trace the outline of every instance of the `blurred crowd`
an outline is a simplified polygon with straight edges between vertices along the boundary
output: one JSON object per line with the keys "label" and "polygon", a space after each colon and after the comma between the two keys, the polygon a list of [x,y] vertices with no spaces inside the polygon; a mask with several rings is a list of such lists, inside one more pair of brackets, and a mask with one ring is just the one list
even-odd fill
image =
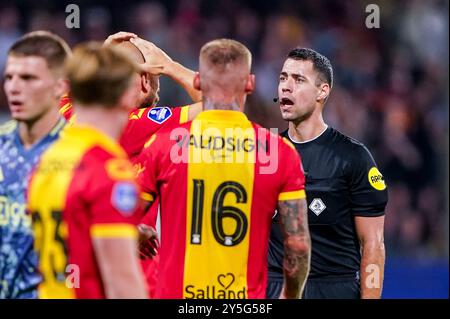
{"label": "blurred crowd", "polygon": [[[256,75],[257,90],[249,99],[246,113],[253,120],[264,126],[283,130],[288,126],[281,119],[278,106],[272,99],[276,97],[279,72],[288,51],[296,46],[310,47],[327,56],[333,65],[335,73],[335,84],[330,99],[326,105],[325,118],[327,123],[366,144],[373,154],[388,183],[389,201],[386,217],[386,245],[388,255],[424,257],[448,256],[448,0],[383,0],[351,1],[339,0],[289,1],[225,0],[95,1],[42,1],[21,0],[8,3],[2,0],[0,7],[0,70],[3,70],[8,48],[22,33],[41,29],[50,30],[60,35],[72,45],[88,40],[104,40],[109,34],[122,30],[131,31],[161,47],[174,59],[193,69],[197,69],[199,48],[207,41],[219,37],[229,37],[239,40],[249,47],[253,54],[253,71]],[[161,79],[160,105],[183,105],[190,102],[188,96],[169,79]],[[64,9],[69,2],[79,4],[81,14],[80,29],[68,29],[65,25],[67,14]],[[377,4],[380,9],[380,28],[366,28],[366,6],[371,3]],[[0,88],[0,118],[7,119],[8,111],[4,94]]]}

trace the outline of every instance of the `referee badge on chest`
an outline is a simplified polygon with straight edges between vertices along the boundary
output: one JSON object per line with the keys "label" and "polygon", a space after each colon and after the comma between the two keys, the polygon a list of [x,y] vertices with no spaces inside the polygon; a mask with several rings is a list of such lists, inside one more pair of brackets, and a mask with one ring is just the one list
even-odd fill
{"label": "referee badge on chest", "polygon": [[320,198],[314,198],[311,203],[310,202],[309,208],[312,212],[318,216],[325,210],[326,206]]}

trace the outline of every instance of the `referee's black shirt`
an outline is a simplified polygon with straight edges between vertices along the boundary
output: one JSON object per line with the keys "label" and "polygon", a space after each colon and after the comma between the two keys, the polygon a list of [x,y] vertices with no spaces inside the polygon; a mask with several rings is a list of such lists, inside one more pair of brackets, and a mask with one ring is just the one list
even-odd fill
{"label": "referee's black shirt", "polygon": [[[354,216],[382,216],[387,202],[387,192],[384,179],[376,167],[375,161],[368,150],[364,145],[332,128],[328,127],[322,134],[313,140],[301,143],[294,142],[288,135],[288,130],[281,134],[293,143],[301,157],[306,179],[306,189],[308,208],[308,218],[312,247],[310,278],[329,276],[356,275],[359,270],[361,257],[359,243],[355,229]],[[276,279],[283,279],[283,236],[279,221],[280,216],[276,215],[273,220],[269,248],[268,260],[269,278]]]}

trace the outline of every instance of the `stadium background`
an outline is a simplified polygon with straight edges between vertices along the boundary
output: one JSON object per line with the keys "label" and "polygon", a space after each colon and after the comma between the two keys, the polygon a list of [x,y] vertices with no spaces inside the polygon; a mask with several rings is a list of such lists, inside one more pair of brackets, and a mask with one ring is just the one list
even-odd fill
{"label": "stadium background", "polygon": [[[42,29],[54,31],[68,41],[71,46],[86,40],[104,40],[109,34],[122,30],[131,31],[157,44],[176,60],[193,69],[197,69],[197,58],[200,47],[208,40],[219,37],[230,37],[241,41],[249,47],[254,55],[253,70],[257,77],[257,90],[248,100],[247,115],[253,120],[267,127],[276,127],[283,131],[287,126],[280,118],[278,107],[272,100],[277,94],[278,75],[287,52],[297,45],[311,47],[329,57],[335,69],[335,86],[326,107],[325,118],[329,124],[366,144],[372,152],[388,183],[389,195],[385,227],[387,258],[383,298],[448,298],[449,286],[448,270],[449,248],[448,179],[448,113],[449,105],[448,82],[448,1],[417,0],[397,1],[280,0],[276,1],[241,0],[87,1],[16,0],[10,2],[2,0],[0,4],[0,68],[2,75],[8,47],[22,34],[29,31]],[[188,96],[169,79],[161,79],[160,105],[181,105],[189,102]],[[70,2],[80,6],[81,20],[80,29],[67,29],[65,8]],[[365,24],[367,4],[376,3],[380,9],[380,28],[368,29]],[[8,110],[4,92],[0,88],[0,124],[8,119]]]}

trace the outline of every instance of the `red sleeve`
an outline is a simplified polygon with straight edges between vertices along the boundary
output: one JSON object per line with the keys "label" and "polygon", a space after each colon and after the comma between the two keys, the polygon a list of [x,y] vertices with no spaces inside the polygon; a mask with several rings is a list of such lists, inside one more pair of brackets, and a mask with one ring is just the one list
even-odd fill
{"label": "red sleeve", "polygon": [[[91,175],[91,179],[87,186],[86,192],[88,200],[87,204],[90,205],[91,223],[91,231],[93,236],[99,237],[118,237],[132,235],[136,232],[136,226],[143,215],[142,206],[139,197],[140,189],[134,178],[134,172],[131,164],[128,159],[105,155],[105,151],[95,147],[84,159],[90,162],[85,165],[90,165]],[[89,161],[93,156],[95,160]],[[99,156],[102,157],[99,161]]]}
{"label": "red sleeve", "polygon": [[154,201],[157,195],[157,173],[159,170],[159,163],[158,159],[162,156],[159,155],[160,147],[159,138],[158,134],[154,134],[145,144],[145,147],[139,157],[140,163],[139,162],[141,168],[138,172],[137,177],[138,182],[141,187],[141,197],[146,201]]}
{"label": "red sleeve", "polygon": [[125,150],[129,157],[133,158],[141,152],[144,145],[151,136],[156,133],[159,129],[168,125],[178,125],[180,122],[180,118],[183,112],[184,108],[180,107],[173,108],[165,107],[154,107],[152,108],[146,108],[134,110],[130,113],[128,123],[124,130],[120,140],[120,144]]}
{"label": "red sleeve", "polygon": [[305,180],[304,171],[302,166],[300,157],[295,148],[290,142],[283,138],[280,142],[280,158],[283,162],[282,187],[279,196],[278,200],[289,200],[305,198]]}

